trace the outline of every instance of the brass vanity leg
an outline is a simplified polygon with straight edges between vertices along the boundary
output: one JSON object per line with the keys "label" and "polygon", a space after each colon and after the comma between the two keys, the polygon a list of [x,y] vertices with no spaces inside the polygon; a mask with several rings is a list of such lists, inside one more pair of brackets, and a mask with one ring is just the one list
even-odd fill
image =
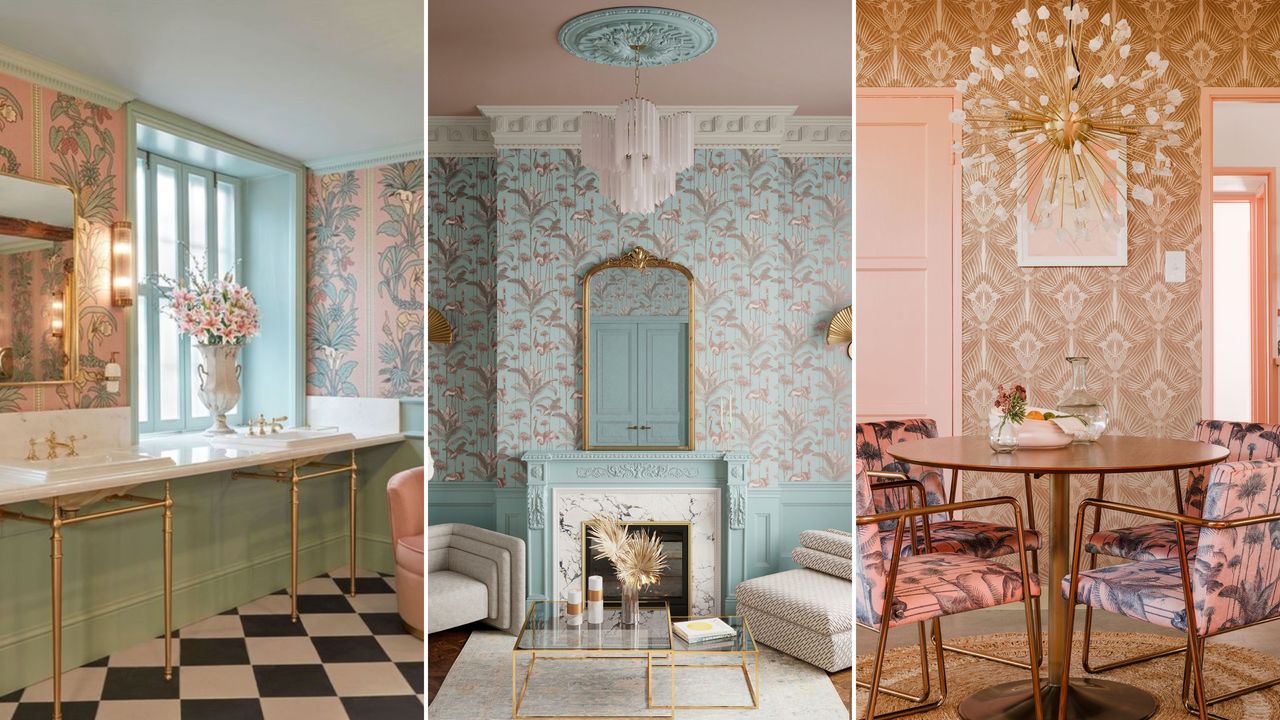
{"label": "brass vanity leg", "polygon": [[298,622],[297,597],[299,549],[298,544],[299,483],[296,463],[292,467],[291,488],[291,563],[290,585],[291,617],[292,622]]}
{"label": "brass vanity leg", "polygon": [[355,451],[352,449],[350,458],[349,503],[349,526],[350,560],[349,568],[350,580],[350,597],[356,597],[356,516],[357,506],[357,473],[355,457]]}
{"label": "brass vanity leg", "polygon": [[51,536],[52,626],[52,651],[53,673],[52,678],[53,720],[62,720],[61,700],[61,662],[62,640],[62,539],[61,535],[62,513],[58,498],[53,498],[52,503]]}
{"label": "brass vanity leg", "polygon": [[172,679],[172,581],[173,574],[172,551],[172,509],[173,503],[171,495],[170,481],[166,480],[164,484],[163,537],[164,603],[164,651],[165,655],[164,676],[166,681]]}

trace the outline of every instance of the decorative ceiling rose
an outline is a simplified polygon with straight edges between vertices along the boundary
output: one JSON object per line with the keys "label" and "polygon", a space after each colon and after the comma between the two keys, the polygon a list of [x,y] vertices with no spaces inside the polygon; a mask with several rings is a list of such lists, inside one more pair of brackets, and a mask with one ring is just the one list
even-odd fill
{"label": "decorative ceiling rose", "polygon": [[963,109],[952,112],[951,121],[963,125],[964,139],[954,147],[970,180],[967,186],[973,202],[991,201],[1000,220],[1008,216],[999,199],[1009,189],[1015,193],[1020,231],[1053,231],[1060,243],[1080,242],[1098,232],[1125,237],[1128,195],[1148,206],[1153,203],[1152,179],[1172,175],[1166,148],[1180,145],[1182,123],[1171,119],[1184,97],[1163,79],[1169,63],[1153,50],[1144,54],[1135,46],[1129,22],[1106,13],[1092,23],[1085,5],[1073,2],[1053,12],[1043,5],[1036,10],[1020,9],[1011,21],[1019,37],[1016,47],[973,47],[969,56],[974,70],[955,86],[965,97]]}
{"label": "decorative ceiling rose", "polygon": [[642,7],[625,7],[596,11],[576,17],[562,26],[558,35],[561,46],[574,55],[598,63],[633,67],[634,71],[634,94],[619,105],[614,117],[592,112],[583,113],[580,120],[582,163],[599,175],[601,193],[615,202],[622,213],[648,213],[675,192],[676,174],[693,164],[694,116],[687,111],[659,117],[655,103],[639,96],[639,69],[681,63],[703,54],[715,44],[715,29],[702,18],[670,9]]}
{"label": "decorative ceiling rose", "polygon": [[565,50],[578,57],[593,62],[623,67],[659,67],[691,60],[711,50],[717,39],[716,30],[709,22],[692,14],[670,9],[651,7],[618,7],[589,12],[575,17],[564,24],[558,32],[558,42]]}

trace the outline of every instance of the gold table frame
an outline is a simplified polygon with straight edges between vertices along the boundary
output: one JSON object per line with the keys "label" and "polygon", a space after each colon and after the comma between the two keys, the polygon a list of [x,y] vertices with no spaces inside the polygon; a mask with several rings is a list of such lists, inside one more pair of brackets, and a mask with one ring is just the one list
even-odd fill
{"label": "gold table frame", "polygon": [[[670,626],[673,620],[668,615],[669,637],[673,645],[670,662],[673,667],[699,669],[736,668],[741,670],[752,701],[751,705],[673,705],[677,709],[737,709],[752,710],[759,709],[760,673],[759,657],[760,649],[749,629],[749,624],[746,617],[738,615],[681,616],[682,620],[721,618],[739,618],[742,623],[742,631],[751,642],[754,650],[744,650],[675,649],[677,638]],[[738,664],[675,663],[675,656],[680,654],[693,655],[738,655],[740,660]],[[755,683],[753,684],[747,662],[747,655],[754,655],[755,675]],[[684,645],[692,645],[681,640]]]}
{"label": "gold table frame", "polygon": [[127,501],[134,504],[81,515],[78,508],[66,508],[60,497],[48,499],[52,511],[49,517],[7,510],[0,508],[0,520],[9,519],[35,523],[50,527],[51,554],[52,658],[52,720],[62,720],[61,684],[62,664],[62,527],[148,510],[163,508],[163,556],[164,652],[165,656],[164,677],[166,681],[172,680],[172,534],[173,530],[172,515],[173,502],[169,480],[164,480],[164,497],[159,499],[123,493],[104,498],[103,502]]}
{"label": "gold table frame", "polygon": [[[312,457],[272,463],[264,466],[269,469],[278,468],[271,472],[233,471],[232,475],[234,479],[247,478],[267,479],[280,483],[290,483],[290,507],[291,540],[290,557],[291,566],[289,589],[291,622],[298,622],[297,597],[299,550],[299,485],[301,481],[324,477],[345,472],[349,473],[349,597],[356,597],[356,558],[357,546],[356,523],[357,501],[357,475],[356,450],[349,451],[349,462],[345,464],[318,462]],[[321,468],[318,472],[299,474],[299,469],[305,467]]]}

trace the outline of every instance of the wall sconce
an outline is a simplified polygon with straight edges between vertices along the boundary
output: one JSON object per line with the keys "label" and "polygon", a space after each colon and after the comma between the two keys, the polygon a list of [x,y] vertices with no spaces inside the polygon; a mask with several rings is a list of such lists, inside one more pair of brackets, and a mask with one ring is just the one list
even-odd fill
{"label": "wall sconce", "polygon": [[826,336],[826,344],[847,344],[847,354],[851,360],[853,356],[853,341],[852,306],[847,306],[838,312],[829,323]]}
{"label": "wall sconce", "polygon": [[127,221],[119,221],[112,224],[111,253],[111,296],[112,304],[117,307],[128,307],[133,305],[133,264],[132,260],[133,240],[132,223]]}
{"label": "wall sconce", "polygon": [[65,303],[63,294],[58,294],[53,299],[51,305],[51,335],[55,338],[62,338],[64,335],[65,317]]}

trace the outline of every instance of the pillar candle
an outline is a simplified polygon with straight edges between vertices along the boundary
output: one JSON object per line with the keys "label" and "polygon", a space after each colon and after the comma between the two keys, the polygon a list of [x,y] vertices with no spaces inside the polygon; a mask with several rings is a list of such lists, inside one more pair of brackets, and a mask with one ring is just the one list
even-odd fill
{"label": "pillar candle", "polygon": [[567,623],[570,625],[580,625],[582,621],[583,604],[582,603],[582,593],[580,589],[576,588],[572,588],[567,592],[566,613]]}

